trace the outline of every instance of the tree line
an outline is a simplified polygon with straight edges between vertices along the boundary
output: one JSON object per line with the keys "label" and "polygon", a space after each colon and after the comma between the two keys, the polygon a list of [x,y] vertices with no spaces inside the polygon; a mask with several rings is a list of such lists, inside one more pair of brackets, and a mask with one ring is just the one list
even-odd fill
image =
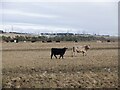
{"label": "tree line", "polygon": [[14,38],[9,36],[2,36],[2,40],[5,41],[15,40],[22,41],[51,41],[49,40],[54,41],[94,41],[99,40],[104,41],[107,39],[105,38],[101,36],[102,37],[89,36],[85,37],[87,36],[74,36],[68,35],[66,36],[57,36],[53,37],[41,36],[31,36],[33,37],[29,36],[15,36]]}

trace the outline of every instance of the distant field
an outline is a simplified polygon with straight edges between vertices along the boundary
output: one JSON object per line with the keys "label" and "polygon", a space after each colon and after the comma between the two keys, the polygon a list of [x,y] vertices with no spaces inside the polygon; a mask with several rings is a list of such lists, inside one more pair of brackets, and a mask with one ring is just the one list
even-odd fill
{"label": "distant field", "polygon": [[[118,43],[116,42],[112,42],[108,43],[106,42],[102,43],[90,42],[81,42],[75,43],[71,42],[51,43],[40,43],[42,42],[30,43],[31,42],[25,43],[21,42],[19,43],[2,43],[2,63],[3,69],[2,67],[3,75],[3,79],[2,83],[4,88],[16,87],[17,88],[69,88],[98,88],[96,87],[103,88],[101,87],[110,88],[117,88],[118,86]],[[66,47],[70,48],[65,52],[64,59],[56,59],[53,57],[52,61],[50,58],[50,49],[53,47]],[[82,54],[78,54],[74,57],[72,57],[71,58],[72,54],[71,48],[75,45],[85,45],[90,43],[91,49],[87,51],[87,56],[82,56]]]}

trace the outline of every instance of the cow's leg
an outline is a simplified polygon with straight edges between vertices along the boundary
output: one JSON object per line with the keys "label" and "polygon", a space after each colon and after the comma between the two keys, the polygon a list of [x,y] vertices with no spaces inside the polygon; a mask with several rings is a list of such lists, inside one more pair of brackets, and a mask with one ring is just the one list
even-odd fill
{"label": "cow's leg", "polygon": [[53,55],[54,54],[51,54],[51,60]]}
{"label": "cow's leg", "polygon": [[85,52],[81,52],[83,53],[83,56],[85,56]]}
{"label": "cow's leg", "polygon": [[59,56],[59,60],[61,57],[62,56]]}
{"label": "cow's leg", "polygon": [[76,51],[74,46],[72,49],[72,57],[76,55],[75,54]]}
{"label": "cow's leg", "polygon": [[72,57],[75,56],[75,52],[73,50],[72,55]]}
{"label": "cow's leg", "polygon": [[71,57],[73,57],[73,51],[71,51]]}
{"label": "cow's leg", "polygon": [[60,55],[59,59],[62,57],[63,60],[63,55]]}
{"label": "cow's leg", "polygon": [[62,54],[62,59],[64,59],[63,56]]}
{"label": "cow's leg", "polygon": [[83,52],[83,56],[87,56],[87,53],[85,52]]}
{"label": "cow's leg", "polygon": [[83,51],[85,57],[87,55],[86,51]]}
{"label": "cow's leg", "polygon": [[57,60],[57,57],[54,53],[54,55]]}
{"label": "cow's leg", "polygon": [[60,60],[61,56],[61,54],[59,57]]}
{"label": "cow's leg", "polygon": [[75,57],[77,55],[75,51],[74,54]]}

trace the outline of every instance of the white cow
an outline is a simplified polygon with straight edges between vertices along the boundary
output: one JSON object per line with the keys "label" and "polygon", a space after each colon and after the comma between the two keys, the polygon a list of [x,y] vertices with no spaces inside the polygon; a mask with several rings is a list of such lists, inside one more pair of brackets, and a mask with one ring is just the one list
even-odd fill
{"label": "white cow", "polygon": [[89,50],[87,49],[90,49],[90,45],[85,45],[83,46],[75,46],[72,48],[73,56],[75,56],[75,53],[82,53],[84,57],[85,56],[88,55],[85,53]]}

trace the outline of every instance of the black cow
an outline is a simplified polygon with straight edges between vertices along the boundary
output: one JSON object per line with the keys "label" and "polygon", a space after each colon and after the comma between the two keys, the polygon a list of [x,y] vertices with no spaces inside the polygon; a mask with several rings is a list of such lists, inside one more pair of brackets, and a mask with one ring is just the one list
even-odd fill
{"label": "black cow", "polygon": [[31,40],[32,43],[36,42],[36,40]]}
{"label": "black cow", "polygon": [[52,41],[53,40],[48,40],[47,43],[51,43]]}
{"label": "black cow", "polygon": [[107,40],[107,42],[110,42],[110,40]]}
{"label": "black cow", "polygon": [[42,43],[45,43],[45,41],[42,41]]}
{"label": "black cow", "polygon": [[59,60],[62,56],[62,60],[65,53],[68,48],[64,47],[65,48],[52,48],[51,51],[51,60],[53,55],[56,57],[57,60],[57,56],[55,55],[60,55]]}
{"label": "black cow", "polygon": [[76,43],[79,41],[75,40]]}
{"label": "black cow", "polygon": [[55,41],[58,43],[60,43],[60,41]]}
{"label": "black cow", "polygon": [[10,42],[14,42],[14,39],[11,39]]}

